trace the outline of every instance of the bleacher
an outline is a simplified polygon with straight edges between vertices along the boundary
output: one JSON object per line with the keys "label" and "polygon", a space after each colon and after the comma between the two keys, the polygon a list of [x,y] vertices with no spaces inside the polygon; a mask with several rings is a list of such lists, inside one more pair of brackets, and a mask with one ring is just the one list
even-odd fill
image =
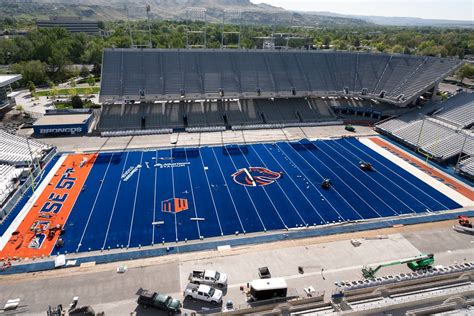
{"label": "bleacher", "polygon": [[51,147],[34,140],[25,138],[20,136],[14,135],[0,129],[0,205],[3,205],[11,193],[15,191],[19,183],[19,179],[26,167],[30,165],[32,159],[38,162],[42,159],[45,154]]}
{"label": "bleacher", "polygon": [[[249,99],[259,97],[266,98],[303,97],[311,94],[320,96],[338,94],[342,94],[344,90],[354,95],[363,95],[362,90],[366,90],[364,97],[378,98],[381,91],[386,91],[384,101],[403,105],[435,85],[441,79],[454,71],[461,63],[457,60],[421,56],[376,54],[357,52],[236,50],[198,50],[144,49],[139,50],[127,49],[105,49],[104,54],[100,101],[104,103],[112,103],[118,100],[145,100],[149,102],[183,98],[197,100],[217,99],[221,97],[229,99]],[[404,98],[398,98],[402,93]]]}
{"label": "bleacher", "polygon": [[421,109],[416,109],[405,114],[381,123],[376,126],[378,131],[390,136],[403,143],[413,148],[416,148],[429,155],[436,160],[441,162],[464,155],[470,156],[474,155],[474,133],[469,129],[474,123],[474,114],[473,109],[474,94],[470,93],[461,93],[444,102],[431,104]]}
{"label": "bleacher", "polygon": [[456,125],[463,128],[467,128],[474,124],[474,93],[460,93],[443,103],[443,106],[436,112],[435,117],[448,122]]}
{"label": "bleacher", "polygon": [[0,205],[4,204],[3,203],[8,197],[16,188],[16,184],[20,175],[21,175],[23,169],[14,167],[16,166],[4,164],[0,164]]}
{"label": "bleacher", "polygon": [[166,129],[185,129],[191,131],[203,130],[206,126],[211,128],[218,127],[218,131],[226,126],[231,127],[237,125],[281,124],[331,121],[335,119],[328,104],[323,100],[296,98],[283,99],[260,99],[220,100],[187,102],[163,103],[154,104],[146,103],[125,105],[123,115],[121,115],[121,104],[107,104],[103,106],[103,110],[99,122],[99,128],[102,132],[115,131],[122,129],[128,131],[132,130],[149,129],[161,130]]}
{"label": "bleacher", "polygon": [[472,179],[474,179],[474,157],[468,157],[468,158],[463,160],[459,163],[458,168],[460,173],[463,174]]}
{"label": "bleacher", "polygon": [[51,147],[31,139],[27,139],[23,137],[11,134],[0,129],[0,163],[7,164],[22,166],[31,163],[31,158],[36,159],[40,159],[43,155],[46,150]]}

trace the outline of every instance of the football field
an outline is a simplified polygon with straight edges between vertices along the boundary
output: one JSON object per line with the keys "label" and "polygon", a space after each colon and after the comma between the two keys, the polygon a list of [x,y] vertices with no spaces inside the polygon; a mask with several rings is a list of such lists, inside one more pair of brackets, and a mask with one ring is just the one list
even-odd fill
{"label": "football field", "polygon": [[[310,227],[334,223],[459,208],[460,204],[448,194],[377,152],[356,138],[343,139],[207,147],[95,153],[91,154],[63,154],[39,188],[34,205],[22,215],[25,219],[15,229],[22,237],[12,238],[3,247],[3,253],[27,256],[32,254],[69,253],[133,247],[245,233]],[[53,246],[60,235],[48,236],[46,230],[60,223],[66,230],[61,237],[64,242],[62,248]],[[374,171],[364,171],[359,168],[359,161],[371,162]],[[328,189],[321,188],[321,183],[326,178],[330,179],[332,186]]]}

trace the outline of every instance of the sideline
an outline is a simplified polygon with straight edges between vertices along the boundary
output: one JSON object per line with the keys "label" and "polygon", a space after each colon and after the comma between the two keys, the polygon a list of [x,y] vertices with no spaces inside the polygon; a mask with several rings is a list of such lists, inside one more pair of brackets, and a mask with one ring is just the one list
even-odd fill
{"label": "sideline", "polygon": [[378,137],[372,137],[370,138],[361,138],[359,141],[373,150],[387,158],[409,172],[417,177],[437,190],[455,201],[459,204],[465,207],[474,205],[474,192],[468,188],[462,183],[435,169],[425,164],[421,161],[407,152],[385,141]]}

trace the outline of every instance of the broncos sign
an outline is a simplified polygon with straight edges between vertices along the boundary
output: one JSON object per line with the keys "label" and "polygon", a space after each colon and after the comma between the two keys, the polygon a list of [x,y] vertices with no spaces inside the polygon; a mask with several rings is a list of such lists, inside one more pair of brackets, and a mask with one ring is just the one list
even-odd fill
{"label": "broncos sign", "polygon": [[232,175],[234,182],[241,185],[254,187],[259,186],[264,186],[273,183],[281,177],[281,173],[272,171],[266,168],[262,167],[250,167],[248,168],[243,168],[238,170]]}

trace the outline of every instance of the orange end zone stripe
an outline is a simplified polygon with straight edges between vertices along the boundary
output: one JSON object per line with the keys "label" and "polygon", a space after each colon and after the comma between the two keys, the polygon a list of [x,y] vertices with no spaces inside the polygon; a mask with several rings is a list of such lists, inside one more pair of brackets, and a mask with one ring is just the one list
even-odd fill
{"label": "orange end zone stripe", "polygon": [[[97,157],[97,154],[73,154],[67,156],[63,163],[56,172],[54,176],[39,197],[8,242],[0,252],[0,259],[13,258],[17,257],[22,258],[30,258],[50,255],[60,235],[59,231],[55,232],[49,236],[50,232],[50,228],[56,227],[58,224],[64,227],[92,167]],[[30,246],[37,241],[37,248]],[[40,222],[43,224],[35,226],[36,222]]]}
{"label": "orange end zone stripe", "polygon": [[378,137],[371,137],[370,140],[381,147],[387,150],[406,161],[420,170],[424,172],[435,179],[443,183],[468,198],[474,201],[474,191],[470,190],[463,185],[457,181],[447,176],[441,172],[423,163],[406,152],[391,144],[385,141]]}

